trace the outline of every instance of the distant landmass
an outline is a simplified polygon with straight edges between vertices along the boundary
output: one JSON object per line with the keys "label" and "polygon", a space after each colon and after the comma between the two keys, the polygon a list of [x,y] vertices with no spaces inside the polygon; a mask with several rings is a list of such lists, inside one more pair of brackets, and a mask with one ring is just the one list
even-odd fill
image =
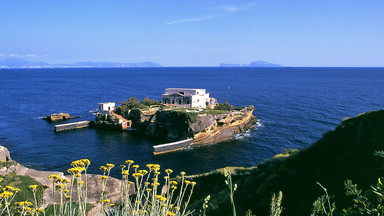
{"label": "distant landmass", "polygon": [[236,64],[232,64],[222,63],[218,66],[221,67],[282,67],[282,66],[278,64],[270,63],[263,61],[254,61],[247,65]]}
{"label": "distant landmass", "polygon": [[162,65],[157,63],[151,62],[128,63],[110,62],[80,62],[68,64],[49,64],[45,62],[37,62],[29,61],[21,59],[8,59],[0,61],[0,68],[96,68],[119,67],[163,67]]}

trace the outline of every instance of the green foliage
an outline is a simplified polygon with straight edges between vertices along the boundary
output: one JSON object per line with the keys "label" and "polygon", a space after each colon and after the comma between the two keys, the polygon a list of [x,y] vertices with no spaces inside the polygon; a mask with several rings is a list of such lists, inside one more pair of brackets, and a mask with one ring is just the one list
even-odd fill
{"label": "green foliage", "polygon": [[346,192],[346,195],[352,197],[353,207],[349,207],[343,210],[343,215],[384,215],[384,186],[382,182],[384,178],[378,178],[377,184],[369,189],[365,191],[358,189],[356,184],[353,184],[351,180],[346,180],[344,184]]}
{"label": "green foliage", "polygon": [[0,161],[0,168],[3,167],[9,168],[11,166],[16,166],[17,164],[17,162],[13,161]]}
{"label": "green foliage", "polygon": [[224,103],[218,103],[215,107],[216,111],[217,110],[233,111],[234,110],[234,106],[227,103],[229,102],[225,101]]}
{"label": "green foliage", "polygon": [[135,97],[129,97],[127,101],[123,102],[120,102],[120,106],[116,107],[116,113],[123,116],[124,118],[129,119],[129,112],[132,110],[138,110],[147,108],[151,106],[159,106],[162,104],[154,99],[150,99],[147,97],[144,98],[141,102]]}
{"label": "green foliage", "polygon": [[328,194],[327,189],[317,182],[318,185],[324,190],[325,194],[317,198],[313,204],[313,210],[311,215],[314,216],[320,215],[329,216],[333,216],[333,214],[336,208],[335,203],[330,201],[331,197]]}
{"label": "green foliage", "polygon": [[277,196],[276,195],[274,192],[272,199],[270,207],[270,216],[280,216],[282,212],[283,209],[281,205],[282,201],[283,194],[280,190]]}
{"label": "green foliage", "polygon": [[[51,204],[49,205],[45,208],[45,214],[48,215],[54,215],[54,206],[55,206],[57,210],[60,206],[61,205],[55,204],[56,205]],[[74,205],[74,214],[71,215],[80,215],[78,211],[79,207],[79,205],[77,203],[73,202],[72,203],[73,207]],[[86,207],[85,213],[86,212],[87,212],[93,208],[94,207],[96,207],[92,204],[90,204],[88,203]]]}
{"label": "green foliage", "polygon": [[201,112],[202,113],[206,113],[212,115],[219,115],[224,114],[228,111],[225,110],[213,109],[207,109]]}
{"label": "green foliage", "polygon": [[129,110],[130,109],[134,109],[134,108],[138,109],[145,108],[145,105],[141,104],[139,100],[137,98],[133,97],[129,97],[127,101],[125,102],[120,102],[121,106],[124,107],[124,108]]}
{"label": "green foliage", "polygon": [[[344,121],[332,131],[327,133],[319,140],[308,147],[300,150],[288,157],[281,157],[267,160],[257,165],[257,168],[250,169],[245,172],[231,175],[233,182],[237,184],[241,193],[236,193],[236,210],[239,215],[244,215],[249,208],[255,215],[268,215],[270,202],[271,191],[282,191],[284,195],[282,202],[284,208],[283,215],[310,215],[312,211],[313,201],[323,194],[316,182],[321,182],[335,196],[330,200],[336,204],[339,210],[335,210],[335,216],[342,210],[351,206],[351,200],[346,198],[343,184],[346,179],[351,179],[360,186],[363,190],[367,190],[373,182],[382,175],[382,164],[380,158],[371,156],[378,150],[384,151],[384,109],[357,116]],[[211,195],[211,203],[215,206],[215,210],[207,210],[207,214],[211,216],[219,216],[231,211],[229,201],[224,198],[228,196],[226,185],[218,183],[212,184],[221,178],[219,174],[211,173],[206,176],[201,176],[193,179],[200,185],[207,184],[211,186],[197,188],[195,197],[192,201],[191,207],[198,208],[203,201],[200,197]]]}
{"label": "green foliage", "polygon": [[37,193],[37,201],[40,205],[42,203],[43,193],[43,192],[47,187],[41,184],[32,178],[28,176],[23,176],[17,175],[14,173],[10,173],[6,175],[0,177],[5,179],[0,183],[1,187],[2,188],[6,186],[10,186],[21,189],[19,190],[21,191],[17,193],[12,203],[16,202],[25,201],[29,201],[33,203],[34,201],[33,193],[32,192],[29,188],[30,185],[38,185],[38,187],[36,191]]}
{"label": "green foliage", "polygon": [[147,106],[158,106],[162,104],[158,101],[154,99],[150,99],[147,97],[145,97],[141,102],[142,105]]}
{"label": "green foliage", "polygon": [[175,123],[175,125],[177,125],[184,129],[188,130],[188,129],[191,125],[197,121],[197,114],[180,110],[179,111],[175,110],[170,110],[172,111],[168,111],[168,117],[170,120],[170,121]]}
{"label": "green foliage", "polygon": [[229,189],[230,193],[229,192],[230,199],[232,206],[232,210],[233,216],[236,216],[236,209],[234,199],[234,193],[237,189],[237,184],[234,184],[233,186],[231,175],[227,170],[228,169],[224,169],[224,177],[226,177],[226,178],[225,182]]}

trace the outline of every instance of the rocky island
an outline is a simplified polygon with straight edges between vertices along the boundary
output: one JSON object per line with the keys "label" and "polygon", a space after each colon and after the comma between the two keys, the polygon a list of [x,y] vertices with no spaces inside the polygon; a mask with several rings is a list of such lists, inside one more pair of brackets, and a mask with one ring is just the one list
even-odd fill
{"label": "rocky island", "polygon": [[236,134],[245,132],[253,127],[257,120],[253,114],[254,106],[247,106],[237,107],[224,103],[217,103],[215,98],[209,98],[209,93],[205,93],[205,89],[182,89],[170,88],[163,94],[161,103],[153,99],[144,98],[141,102],[135,98],[129,98],[128,101],[119,103],[122,105],[116,107],[114,102],[102,103],[98,104],[98,112],[95,120],[92,126],[104,128],[122,130],[134,130],[147,136],[168,142],[175,142],[185,140],[185,142],[176,144],[172,147],[168,147],[156,153],[160,153],[182,149],[187,146],[197,146],[217,143],[234,139]]}

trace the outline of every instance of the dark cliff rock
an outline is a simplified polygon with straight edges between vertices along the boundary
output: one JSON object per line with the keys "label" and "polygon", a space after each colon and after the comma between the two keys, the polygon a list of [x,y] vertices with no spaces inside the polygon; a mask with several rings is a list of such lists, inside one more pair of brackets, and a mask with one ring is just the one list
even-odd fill
{"label": "dark cliff rock", "polygon": [[191,123],[194,117],[187,113],[183,112],[175,111],[171,110],[169,111],[161,111],[157,112],[153,121],[149,123],[144,132],[148,136],[154,137],[168,141],[176,141],[180,140],[185,139],[192,136],[190,128]]}
{"label": "dark cliff rock", "polygon": [[[311,215],[312,205],[316,198],[324,194],[323,190],[318,186],[317,181],[327,188],[329,194],[334,196],[331,201],[336,203],[339,212],[347,206],[352,206],[351,197],[346,197],[343,184],[346,179],[350,179],[362,189],[366,189],[375,184],[378,177],[384,176],[383,171],[383,159],[374,156],[375,151],[384,150],[384,110],[380,110],[363,114],[353,118],[346,119],[332,131],[325,133],[321,139],[310,146],[294,153],[285,154],[286,158],[281,156],[267,160],[253,168],[229,168],[233,171],[232,180],[238,185],[238,189],[235,193],[235,201],[239,216],[244,214],[250,208],[255,215],[268,215],[272,194],[282,190],[283,196],[282,205],[284,209],[282,215]],[[210,173],[191,177],[197,184],[192,200],[191,208],[200,208],[206,195],[211,195],[210,203],[212,207],[208,209],[207,215],[227,215],[231,210],[227,186],[224,182],[225,178],[219,170]]]}

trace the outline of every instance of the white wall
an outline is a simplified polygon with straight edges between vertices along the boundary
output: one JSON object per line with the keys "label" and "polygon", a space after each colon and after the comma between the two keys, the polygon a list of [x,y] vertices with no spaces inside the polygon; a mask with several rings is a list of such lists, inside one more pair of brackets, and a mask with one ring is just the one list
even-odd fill
{"label": "white wall", "polygon": [[98,108],[99,112],[103,112],[113,110],[115,110],[115,103],[113,102],[109,102],[105,103],[100,103],[98,104]]}

